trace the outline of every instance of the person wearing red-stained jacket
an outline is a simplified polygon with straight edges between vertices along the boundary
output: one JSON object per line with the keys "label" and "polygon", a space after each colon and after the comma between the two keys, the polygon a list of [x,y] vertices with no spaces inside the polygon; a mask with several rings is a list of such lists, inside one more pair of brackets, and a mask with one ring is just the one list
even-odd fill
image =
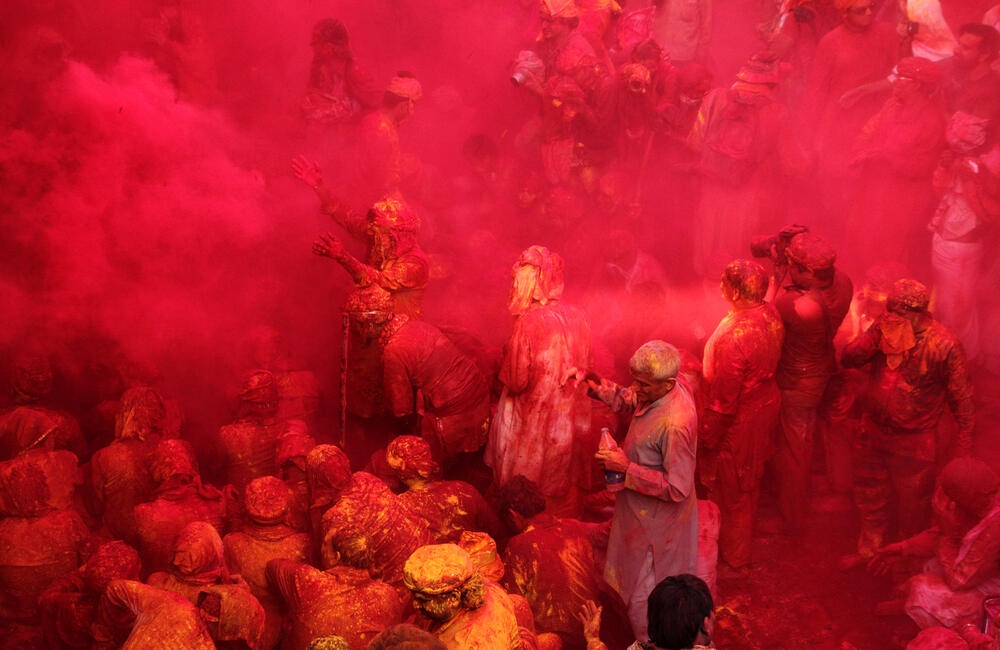
{"label": "person wearing red-stained jacket", "polygon": [[735,569],[745,566],[751,562],[750,542],[763,469],[772,452],[780,402],[780,394],[775,377],[784,337],[784,327],[777,309],[763,300],[768,287],[768,273],[757,262],[741,259],[728,264],[722,275],[722,294],[732,307],[705,345],[703,371],[705,379],[706,405],[701,418],[700,445],[705,451],[699,477],[709,488],[709,498],[719,505],[722,517],[718,548],[724,562]]}

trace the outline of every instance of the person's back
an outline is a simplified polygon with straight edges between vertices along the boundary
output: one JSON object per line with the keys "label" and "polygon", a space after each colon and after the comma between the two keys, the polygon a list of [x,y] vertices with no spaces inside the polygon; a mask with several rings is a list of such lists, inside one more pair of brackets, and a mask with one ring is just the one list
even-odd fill
{"label": "person's back", "polygon": [[599,590],[597,580],[598,572],[593,549],[587,532],[576,520],[555,518],[543,513],[533,519],[528,529],[512,538],[508,543],[504,556],[505,573],[502,584],[512,593],[523,595],[531,605],[537,631],[552,632],[559,635],[567,649],[583,647],[584,641],[577,614],[586,601],[599,599]]}
{"label": "person's back", "polygon": [[123,610],[133,615],[134,622],[126,640],[120,647],[124,650],[174,650],[181,648],[188,650],[211,650],[216,647],[199,615],[197,608],[181,595],[159,589],[131,580],[115,580],[109,584],[98,607],[98,622],[103,623],[110,619],[116,619],[115,610]]}
{"label": "person's back", "polygon": [[131,539],[135,535],[134,507],[148,499],[155,487],[148,471],[149,457],[154,446],[146,441],[136,439],[114,440],[110,445],[95,452],[91,460],[91,480],[95,496],[102,511],[102,519],[113,537]]}
{"label": "person's back", "polygon": [[276,559],[268,563],[266,572],[269,581],[289,606],[289,622],[283,647],[287,650],[304,650],[313,638],[326,634],[336,633],[347,639],[352,647],[364,647],[384,629],[402,620],[403,604],[396,589],[385,583],[371,578],[366,570],[337,565],[323,572],[308,565],[284,559]]}

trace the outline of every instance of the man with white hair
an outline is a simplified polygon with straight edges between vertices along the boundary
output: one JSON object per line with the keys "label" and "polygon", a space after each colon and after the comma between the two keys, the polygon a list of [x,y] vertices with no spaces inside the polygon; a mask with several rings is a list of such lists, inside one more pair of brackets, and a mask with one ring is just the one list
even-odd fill
{"label": "man with white hair", "polygon": [[635,638],[647,639],[647,598],[657,583],[668,576],[695,572],[698,540],[697,503],[694,486],[694,478],[697,438],[697,413],[690,387],[677,380],[681,361],[677,348],[663,341],[655,340],[643,344],[630,359],[631,385],[627,388],[573,368],[567,377],[586,382],[591,396],[604,402],[616,411],[631,410],[633,417],[622,448],[598,451],[596,457],[608,472],[624,472],[624,488],[617,496],[608,546],[605,578],[627,604]]}

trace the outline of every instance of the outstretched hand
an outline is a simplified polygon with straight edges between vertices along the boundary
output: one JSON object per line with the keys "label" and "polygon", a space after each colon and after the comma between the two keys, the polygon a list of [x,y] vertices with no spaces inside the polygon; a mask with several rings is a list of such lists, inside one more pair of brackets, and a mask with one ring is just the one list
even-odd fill
{"label": "outstretched hand", "polygon": [[602,608],[593,601],[588,600],[582,607],[581,611],[575,617],[582,623],[584,635],[588,641],[598,639],[599,636]]}
{"label": "outstretched hand", "polygon": [[885,575],[896,561],[904,556],[905,552],[905,547],[901,541],[884,546],[878,550],[868,563],[867,568],[870,573],[877,576]]}
{"label": "outstretched hand", "polygon": [[313,244],[312,250],[315,255],[329,257],[333,259],[339,259],[344,255],[345,251],[343,244],[338,238],[331,233],[328,233],[319,237]]}
{"label": "outstretched hand", "polygon": [[314,189],[323,183],[322,170],[316,162],[309,159],[305,155],[301,155],[292,159],[291,164],[292,170],[295,176]]}

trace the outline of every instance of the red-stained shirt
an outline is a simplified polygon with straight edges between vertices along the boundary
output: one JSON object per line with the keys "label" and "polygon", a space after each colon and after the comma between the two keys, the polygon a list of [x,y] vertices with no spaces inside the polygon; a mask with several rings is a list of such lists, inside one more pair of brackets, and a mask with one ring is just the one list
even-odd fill
{"label": "red-stained shirt", "polygon": [[505,573],[502,584],[510,593],[523,595],[531,605],[536,631],[557,633],[583,643],[583,632],[577,616],[586,601],[598,599],[599,591],[597,581],[598,571],[592,546],[586,530],[576,520],[555,518],[543,513],[532,519],[528,527],[509,541],[504,556]]}
{"label": "red-stained shirt", "polygon": [[853,286],[850,279],[842,272],[836,271],[833,281],[829,287],[806,290],[793,286],[787,287],[773,300],[785,328],[785,336],[777,372],[777,382],[782,389],[793,389],[801,379],[832,375],[836,369],[836,360],[833,339],[849,309],[853,294]]}
{"label": "red-stained shirt", "polygon": [[219,440],[220,448],[226,468],[226,482],[239,491],[243,491],[251,481],[258,477],[276,475],[277,471],[275,456],[276,446],[280,428],[276,425],[268,425],[247,421],[241,421],[222,427],[219,432]]}
{"label": "red-stained shirt", "polygon": [[289,608],[289,623],[283,648],[287,650],[304,650],[315,637],[328,634],[337,634],[347,640],[351,648],[365,648],[381,631],[401,621],[403,606],[396,589],[383,582],[371,579],[366,571],[344,566],[338,566],[322,571],[311,566],[284,559],[277,559],[267,565],[267,579],[282,596]]}
{"label": "red-stained shirt", "polygon": [[405,503],[427,523],[435,539],[435,543],[457,543],[463,531],[478,531],[487,532],[491,537],[496,538],[501,528],[499,520],[493,510],[480,493],[470,484],[463,481],[434,481],[421,486],[413,486],[400,495],[400,499]]}
{"label": "red-stained shirt", "polygon": [[900,365],[895,370],[888,366],[887,359],[876,341],[877,324],[845,347],[842,357],[844,367],[859,367],[871,362],[869,386],[864,401],[868,415],[878,424],[889,429],[876,444],[882,443],[886,449],[922,460],[934,461],[934,446],[902,449],[898,433],[934,432],[947,403],[958,425],[958,443],[960,448],[971,449],[972,434],[975,424],[975,408],[972,398],[973,391],[966,356],[960,342],[947,327],[931,319],[923,328],[914,331],[915,346],[906,352]]}

